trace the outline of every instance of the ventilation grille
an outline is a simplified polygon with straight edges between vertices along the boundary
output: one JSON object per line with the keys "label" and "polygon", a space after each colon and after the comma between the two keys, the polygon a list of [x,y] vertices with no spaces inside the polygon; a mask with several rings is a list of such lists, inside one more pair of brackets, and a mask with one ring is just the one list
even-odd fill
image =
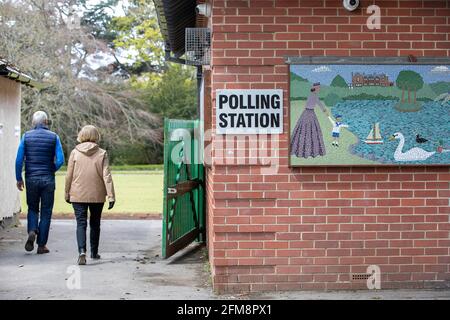
{"label": "ventilation grille", "polygon": [[373,274],[360,273],[362,274],[352,274],[352,280],[365,280],[369,279],[372,275]]}
{"label": "ventilation grille", "polygon": [[185,37],[185,47],[186,63],[190,65],[209,65],[211,53],[210,54],[211,38],[211,33],[209,28],[186,28]]}

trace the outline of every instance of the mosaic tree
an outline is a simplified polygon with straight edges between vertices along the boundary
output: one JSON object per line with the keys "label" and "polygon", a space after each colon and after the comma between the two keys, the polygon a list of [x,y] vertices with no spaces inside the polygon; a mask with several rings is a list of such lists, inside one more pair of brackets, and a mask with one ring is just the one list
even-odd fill
{"label": "mosaic tree", "polygon": [[422,76],[416,72],[410,70],[406,70],[400,72],[397,78],[396,83],[397,87],[399,87],[402,91],[401,103],[405,103],[405,91],[408,91],[408,103],[411,103],[411,91],[415,92],[414,93],[414,99],[413,103],[415,104],[416,102],[417,91],[423,87],[424,83]]}
{"label": "mosaic tree", "polygon": [[337,75],[332,81],[330,85],[330,86],[335,87],[347,88],[348,87],[347,83],[343,77],[339,75]]}

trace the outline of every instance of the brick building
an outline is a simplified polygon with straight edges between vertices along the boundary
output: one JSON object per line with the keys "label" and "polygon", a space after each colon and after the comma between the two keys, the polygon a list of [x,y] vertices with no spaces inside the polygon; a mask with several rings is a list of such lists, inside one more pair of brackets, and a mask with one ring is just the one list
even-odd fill
{"label": "brick building", "polygon": [[[289,73],[285,56],[349,56],[394,57],[403,56],[450,57],[450,2],[445,0],[428,1],[402,0],[362,0],[360,8],[351,13],[344,9],[340,0],[209,0],[212,10],[209,18],[201,21],[200,26],[208,26],[212,30],[211,64],[203,67],[205,131],[212,129],[211,139],[205,142],[213,157],[207,168],[207,224],[208,245],[214,288],[219,292],[313,289],[366,289],[366,280],[358,274],[366,274],[369,264],[381,267],[381,288],[424,288],[450,285],[449,166],[387,167],[314,167],[292,168],[288,166]],[[252,161],[255,151],[247,140],[237,140],[222,153],[221,136],[215,133],[215,96],[218,89],[282,89],[284,97],[284,133],[271,137],[271,143],[259,147],[278,160],[280,165],[276,173],[265,174],[266,164]],[[373,3],[381,8],[381,30],[368,30],[366,8]],[[225,162],[223,157],[236,158]]]}
{"label": "brick building", "polygon": [[351,85],[354,87],[369,86],[385,86],[383,87],[391,86],[394,84],[393,83],[389,81],[389,77],[387,75],[383,74],[372,74],[356,73],[352,73],[352,81]]}

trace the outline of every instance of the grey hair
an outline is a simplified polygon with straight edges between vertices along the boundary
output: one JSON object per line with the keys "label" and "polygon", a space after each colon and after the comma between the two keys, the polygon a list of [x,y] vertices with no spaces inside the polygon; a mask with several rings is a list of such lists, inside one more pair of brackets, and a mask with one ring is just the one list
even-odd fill
{"label": "grey hair", "polygon": [[34,127],[38,125],[46,124],[47,120],[48,122],[48,117],[46,113],[43,111],[38,111],[34,113],[32,119],[32,126]]}

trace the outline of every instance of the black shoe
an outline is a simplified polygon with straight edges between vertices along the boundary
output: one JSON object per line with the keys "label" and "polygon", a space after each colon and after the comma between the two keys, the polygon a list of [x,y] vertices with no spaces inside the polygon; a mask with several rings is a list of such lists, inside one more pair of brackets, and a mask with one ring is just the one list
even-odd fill
{"label": "black shoe", "polygon": [[98,253],[96,254],[91,254],[91,258],[95,260],[101,259],[101,257]]}
{"label": "black shoe", "polygon": [[34,249],[34,243],[36,239],[36,233],[34,231],[30,231],[28,235],[28,239],[25,245],[25,250],[29,252],[33,251]]}
{"label": "black shoe", "polygon": [[39,246],[37,250],[37,254],[45,254],[50,252],[48,248],[45,246]]}
{"label": "black shoe", "polygon": [[86,253],[82,252],[83,253],[80,253],[78,260],[78,265],[86,265]]}

